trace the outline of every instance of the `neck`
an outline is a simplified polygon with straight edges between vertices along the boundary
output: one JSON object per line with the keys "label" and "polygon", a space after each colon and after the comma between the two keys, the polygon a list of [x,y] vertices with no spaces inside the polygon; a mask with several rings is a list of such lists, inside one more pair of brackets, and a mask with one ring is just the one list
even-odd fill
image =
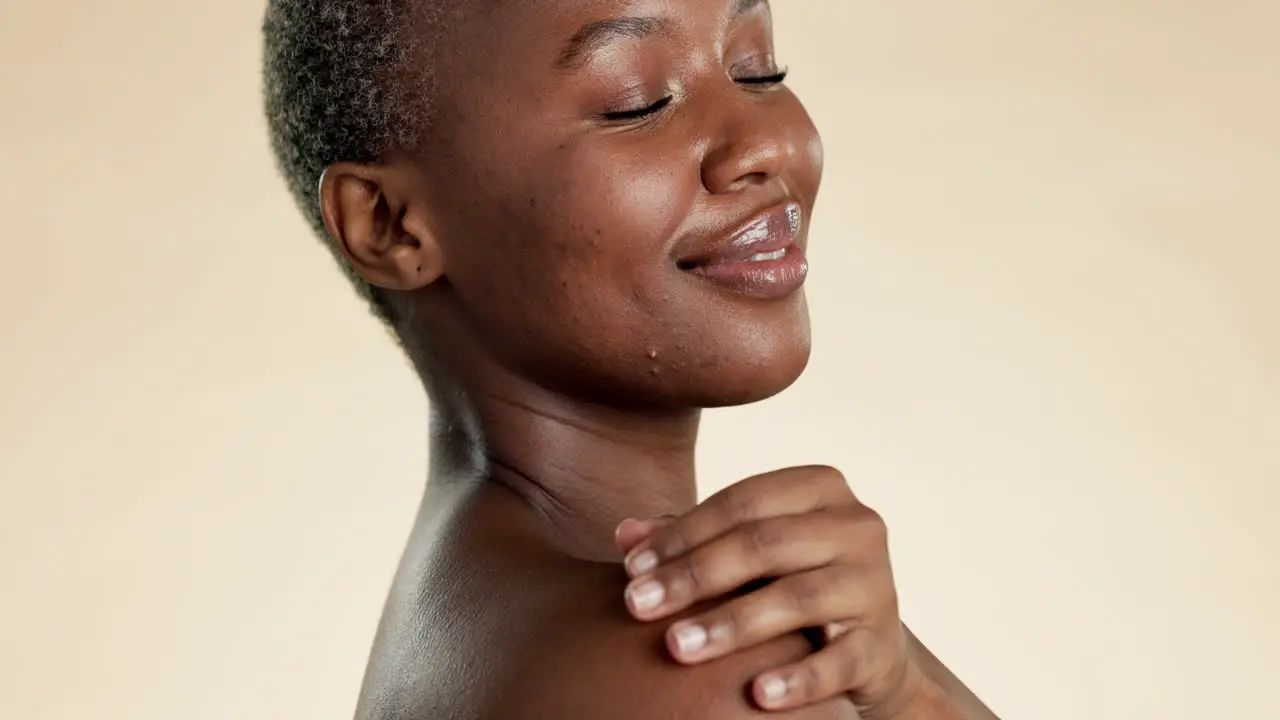
{"label": "neck", "polygon": [[433,483],[482,478],[517,495],[546,527],[549,536],[563,551],[585,559],[608,561],[620,558],[614,540],[614,530],[624,518],[641,519],[684,512],[696,504],[695,449],[700,413],[696,410],[662,413],[611,408],[576,400],[521,383],[508,376],[500,383],[487,383],[483,391],[453,392],[446,397],[434,391],[431,453]]}

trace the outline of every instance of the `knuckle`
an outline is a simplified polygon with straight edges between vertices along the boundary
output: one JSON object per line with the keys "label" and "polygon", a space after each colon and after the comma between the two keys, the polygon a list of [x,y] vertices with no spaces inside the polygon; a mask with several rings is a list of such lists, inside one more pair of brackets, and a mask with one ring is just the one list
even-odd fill
{"label": "knuckle", "polygon": [[787,535],[777,522],[757,522],[749,526],[742,535],[744,550],[749,556],[754,556],[760,563],[768,565],[770,559],[774,558],[786,543]]}
{"label": "knuckle", "polygon": [[840,691],[840,686],[835,680],[836,674],[831,671],[828,663],[824,662],[825,658],[815,657],[804,664],[798,675],[798,693],[804,700],[809,702],[825,698],[834,695]]}
{"label": "knuckle", "polygon": [[848,484],[846,476],[838,469],[834,467],[826,465],[813,465],[808,468],[815,481],[825,487],[834,487],[847,488]]}
{"label": "knuckle", "polygon": [[879,541],[887,540],[888,532],[887,523],[881,514],[868,506],[861,506],[858,511],[856,519],[856,524],[859,531],[871,539]]}
{"label": "knuckle", "polygon": [[683,563],[683,570],[681,574],[691,592],[695,593],[715,589],[715,578],[719,564],[711,554],[702,552],[694,552]]}
{"label": "knuckle", "polygon": [[753,486],[747,483],[741,483],[728,489],[723,496],[723,511],[729,524],[734,525],[742,524],[750,521],[758,516],[760,509],[760,495],[753,491]]}
{"label": "knuckle", "polygon": [[866,522],[873,525],[881,527],[885,527],[886,523],[882,515],[875,509],[865,505],[861,507]]}
{"label": "knuckle", "polygon": [[682,554],[688,546],[688,541],[686,537],[686,531],[681,525],[674,525],[656,532],[651,542],[653,550],[658,553],[661,558],[667,559],[677,557]]}
{"label": "knuckle", "polygon": [[827,583],[817,573],[795,577],[789,585],[787,594],[791,605],[799,615],[808,618],[822,615],[827,593]]}
{"label": "knuckle", "polygon": [[814,465],[813,468],[815,472],[828,482],[837,482],[843,484],[847,481],[844,475],[839,469],[832,466],[826,465]]}
{"label": "knuckle", "polygon": [[858,500],[849,484],[847,477],[839,470],[831,466],[819,465],[809,468],[810,474],[820,495],[826,499],[828,504],[837,505],[858,505]]}

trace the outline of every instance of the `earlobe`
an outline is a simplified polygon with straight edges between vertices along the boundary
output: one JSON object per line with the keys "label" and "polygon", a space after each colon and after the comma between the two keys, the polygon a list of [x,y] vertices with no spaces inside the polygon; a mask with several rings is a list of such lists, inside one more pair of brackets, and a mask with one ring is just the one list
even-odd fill
{"label": "earlobe", "polygon": [[425,210],[413,189],[412,182],[394,167],[351,163],[337,163],[326,169],[320,181],[319,196],[322,214],[327,231],[355,270],[369,283],[380,288],[409,291],[427,286],[443,275],[443,256],[426,220]]}

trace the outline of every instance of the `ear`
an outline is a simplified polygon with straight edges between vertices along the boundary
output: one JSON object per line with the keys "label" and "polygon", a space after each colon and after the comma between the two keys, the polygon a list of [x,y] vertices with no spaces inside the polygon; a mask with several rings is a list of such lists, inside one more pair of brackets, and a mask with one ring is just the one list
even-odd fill
{"label": "ear", "polygon": [[320,181],[319,199],[326,228],[348,261],[365,280],[377,287],[395,290],[412,291],[429,285],[444,274],[443,253],[427,222],[424,193],[416,192],[413,178],[407,170],[392,166],[346,163],[337,163],[327,168]]}

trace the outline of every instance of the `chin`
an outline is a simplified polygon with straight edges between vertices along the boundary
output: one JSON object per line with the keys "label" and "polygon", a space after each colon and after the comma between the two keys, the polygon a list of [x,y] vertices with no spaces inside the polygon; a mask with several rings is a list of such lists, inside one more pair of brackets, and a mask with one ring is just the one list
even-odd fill
{"label": "chin", "polygon": [[809,318],[803,293],[799,293],[763,313],[720,315],[721,321],[704,329],[702,345],[705,354],[693,359],[695,381],[681,383],[689,392],[690,405],[709,408],[746,405],[770,398],[789,388],[800,378],[807,366],[811,355],[811,338]]}
{"label": "chin", "polygon": [[585,397],[605,405],[672,410],[742,406],[769,399],[790,387],[801,377],[811,356],[807,322],[799,326],[773,328],[774,332],[761,332],[769,326],[757,325],[742,333],[703,333],[698,342],[685,345],[690,351],[657,366],[642,367],[630,364],[614,367],[612,372],[597,376],[585,368],[573,375],[560,377],[556,388],[573,396]]}
{"label": "chin", "polygon": [[724,368],[724,374],[714,378],[710,378],[692,393],[691,405],[708,408],[740,406],[762,401],[778,395],[793,385],[802,375],[808,363],[809,354],[807,345],[802,352],[792,352],[786,357],[773,358],[765,364],[742,367]]}
{"label": "chin", "polygon": [[[695,312],[680,311],[678,319],[655,320],[650,314],[634,325],[610,329],[617,342],[601,343],[595,330],[589,343],[586,331],[578,326],[560,341],[535,345],[551,352],[511,357],[513,372],[560,395],[580,398],[603,406],[664,411],[740,406],[771,398],[792,386],[806,370],[811,354],[810,324],[804,295],[799,292],[777,303],[744,303],[733,297],[699,301]],[[534,344],[525,342],[512,345],[514,350],[527,350]]]}
{"label": "chin", "polygon": [[681,384],[687,391],[685,400],[689,405],[708,408],[746,405],[768,399],[791,387],[803,375],[812,354],[808,318],[803,322],[787,327],[775,327],[771,333],[765,327],[755,326],[733,338],[717,338],[730,341],[711,344],[718,350],[697,361],[698,371]]}

